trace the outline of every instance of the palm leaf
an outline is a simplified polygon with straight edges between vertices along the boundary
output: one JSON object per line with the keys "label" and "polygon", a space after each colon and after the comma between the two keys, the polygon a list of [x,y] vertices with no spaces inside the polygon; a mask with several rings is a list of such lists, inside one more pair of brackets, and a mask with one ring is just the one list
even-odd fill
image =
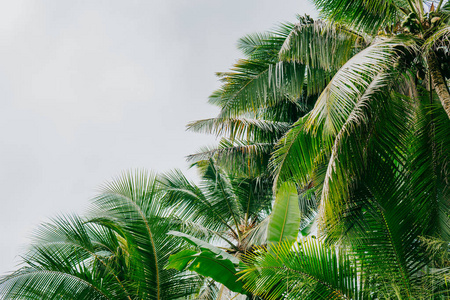
{"label": "palm leaf", "polygon": [[324,17],[339,23],[349,24],[357,28],[373,34],[378,32],[382,26],[390,26],[397,23],[402,15],[405,15],[412,11],[418,13],[418,8],[414,6],[409,6],[407,2],[412,3],[412,1],[405,1],[379,0],[369,1],[359,0],[355,1],[343,0],[333,0],[329,1],[323,0],[315,0],[314,3]]}
{"label": "palm leaf", "polygon": [[300,216],[299,199],[296,186],[293,184],[285,183],[278,188],[278,189],[267,230],[267,241],[272,244],[279,243],[286,240],[289,241],[293,241],[297,238],[299,231],[301,214]]}
{"label": "palm leaf", "polygon": [[245,281],[245,288],[267,300],[284,298],[289,299],[371,299],[370,295],[366,290],[366,284],[362,265],[349,254],[327,246],[314,239],[307,239],[302,241],[293,248],[290,243],[286,242],[275,245],[269,253],[262,249],[246,258],[246,268],[242,273],[241,280]]}

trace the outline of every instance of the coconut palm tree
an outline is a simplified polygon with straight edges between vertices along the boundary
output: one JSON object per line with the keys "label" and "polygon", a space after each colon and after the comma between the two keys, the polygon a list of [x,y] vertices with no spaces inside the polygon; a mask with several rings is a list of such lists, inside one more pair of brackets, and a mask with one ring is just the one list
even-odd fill
{"label": "coconut palm tree", "polygon": [[[403,119],[405,106],[401,105],[404,100],[398,100],[397,120],[393,119],[392,110],[387,101],[382,102],[392,119],[371,128],[370,132],[361,129],[354,135],[346,138],[344,142],[352,154],[352,158],[340,158],[337,175],[332,180],[348,180],[348,190],[339,190],[339,185],[333,183],[330,195],[319,209],[320,229],[318,233],[321,241],[307,241],[295,246],[291,244],[280,245],[275,251],[267,252],[262,249],[259,256],[250,257],[251,262],[244,278],[247,282],[247,288],[256,294],[272,299],[284,294],[289,299],[320,299],[325,298],[344,299],[447,299],[449,295],[446,280],[450,274],[445,263],[436,263],[428,249],[428,244],[423,242],[424,237],[440,237],[444,246],[449,244],[448,234],[449,228],[448,184],[439,177],[434,177],[432,171],[440,167],[429,160],[427,150],[431,142],[427,131],[409,130],[411,123]],[[441,109],[433,112],[447,128],[450,124],[446,113]],[[367,134],[375,136],[363,152],[358,154],[361,140],[367,140]],[[421,128],[429,122],[429,115],[425,113],[421,116],[413,116],[420,120],[416,127]],[[433,132],[441,138],[448,138],[448,131],[442,132],[438,129]],[[365,156],[363,165],[355,164],[353,157]],[[403,134],[393,137],[391,127],[402,129]],[[397,142],[395,153],[387,144]],[[438,148],[435,155],[442,158],[442,149]],[[396,101],[387,97],[391,103]],[[442,176],[440,171],[434,171]]]}
{"label": "coconut palm tree", "polygon": [[[239,172],[243,174],[252,175],[265,173],[268,177],[267,164],[274,145],[297,119],[301,117],[311,109],[317,96],[314,92],[317,85],[313,83],[309,77],[305,79],[306,69],[305,65],[295,62],[280,62],[278,53],[289,34],[293,29],[294,24],[287,23],[279,26],[276,30],[260,34],[247,35],[239,40],[238,47],[246,57],[238,61],[229,72],[218,73],[219,80],[224,83],[220,89],[214,92],[209,99],[209,103],[220,108],[220,114],[216,117],[192,122],[188,124],[188,130],[221,136],[222,140],[217,147],[203,147],[199,152],[188,157],[189,161],[207,160],[212,157],[230,172]],[[301,17],[300,22],[307,23],[313,21],[308,17]]]}
{"label": "coconut palm tree", "polygon": [[[427,3],[420,1],[317,1],[316,3],[327,23],[359,34],[363,40],[361,49],[339,68],[321,93],[310,113],[297,121],[293,128],[280,140],[271,161],[278,182],[293,181],[301,186],[312,182],[320,199],[319,216],[319,242],[303,242],[294,247],[290,244],[268,252],[262,249],[261,254],[250,257],[248,272],[244,275],[249,289],[270,299],[285,297],[289,299],[358,298],[437,299],[448,299],[448,289],[445,282],[448,270],[437,266],[423,241],[424,236],[438,238],[448,245],[450,236],[449,199],[450,125],[448,103],[448,69],[450,43],[449,2]],[[323,38],[323,30],[311,35],[304,34],[309,30],[306,25],[298,25],[292,32],[280,52],[281,60],[324,63],[328,60],[310,50],[312,41]]]}
{"label": "coconut palm tree", "polygon": [[179,171],[173,171],[160,178],[164,191],[164,204],[171,209],[173,218],[181,220],[190,226],[185,227],[185,233],[192,233],[196,236],[200,236],[207,241],[216,241],[230,254],[242,254],[255,245],[265,244],[266,219],[270,212],[273,199],[272,181],[259,177],[238,176],[228,173],[213,160],[209,160],[202,170],[201,182],[198,186],[190,181]]}
{"label": "coconut palm tree", "polygon": [[[185,226],[179,231],[171,231],[167,234],[188,242],[190,246],[171,256],[167,267],[183,271],[189,270],[213,279],[216,283],[207,280],[207,288],[203,291],[212,299],[227,299],[225,293],[233,299],[260,299],[243,288],[238,274],[242,266],[241,259],[259,246],[284,240],[294,240],[297,236],[299,231],[301,211],[299,205],[299,195],[295,185],[289,184],[279,190],[275,198],[272,192],[272,180],[263,181],[260,177],[254,178],[245,177],[226,172],[211,159],[207,165],[202,167],[203,171],[202,179],[199,186],[189,182],[180,171],[172,172],[162,177],[161,181],[164,187],[164,198],[165,204],[172,212],[172,218],[181,220]],[[275,200],[276,205],[272,211],[272,204]]]}
{"label": "coconut palm tree", "polygon": [[138,299],[188,299],[196,293],[201,283],[198,276],[185,274],[172,270],[164,269],[170,255],[186,246],[183,242],[176,241],[166,233],[180,228],[179,224],[171,221],[169,212],[161,207],[161,190],[154,176],[145,172],[137,172],[134,174],[128,173],[105,186],[99,196],[94,199],[90,217],[66,216],[55,218],[52,222],[41,225],[34,235],[33,242],[29,250],[23,258],[23,266],[17,271],[1,279],[0,286],[0,299],[115,299],[133,300]]}
{"label": "coconut palm tree", "polygon": [[[271,164],[279,181],[292,180],[302,185],[312,181],[319,188],[322,224],[328,236],[339,226],[358,188],[368,180],[367,171],[380,183],[393,176],[379,170],[373,171],[371,164],[391,163],[387,166],[399,174],[408,170],[401,182],[409,198],[429,206],[428,224],[436,226],[423,233],[433,233],[448,237],[448,189],[450,153],[448,147],[450,126],[446,101],[448,74],[444,72],[448,66],[450,45],[449,2],[432,5],[426,14],[424,2],[354,1],[316,1],[322,15],[328,18],[328,22],[358,32],[366,40],[364,49],[355,54],[338,70],[320,95],[314,107],[308,115],[298,120],[293,128],[280,140],[272,158]],[[314,54],[304,45],[317,37],[301,34],[306,30],[303,25],[295,27],[280,53],[284,60],[309,61]],[[346,14],[341,7],[352,7]],[[387,209],[381,206],[383,212]]]}
{"label": "coconut palm tree", "polygon": [[[223,136],[217,147],[201,149],[199,153],[191,155],[187,158],[197,163],[214,157],[217,163],[228,172],[248,176],[260,176],[273,181],[279,167],[284,165],[275,160],[269,169],[268,163],[276,144],[288,131],[296,121],[304,117],[311,111],[320,93],[343,64],[366,46],[366,40],[358,33],[341,26],[330,25],[322,21],[315,21],[308,16],[298,17],[299,24],[283,24],[276,30],[260,34],[251,34],[240,39],[238,44],[245,56],[229,72],[217,73],[223,83],[222,87],[211,95],[209,102],[220,107],[220,114],[215,118],[200,120],[188,124],[189,130]],[[286,60],[279,54],[293,39],[292,35],[302,35],[308,45],[308,57],[302,60]],[[311,220],[315,213],[316,204],[312,181],[298,182],[303,195],[308,191],[303,211]],[[309,223],[305,217],[305,226]],[[295,152],[291,157],[299,154]]]}

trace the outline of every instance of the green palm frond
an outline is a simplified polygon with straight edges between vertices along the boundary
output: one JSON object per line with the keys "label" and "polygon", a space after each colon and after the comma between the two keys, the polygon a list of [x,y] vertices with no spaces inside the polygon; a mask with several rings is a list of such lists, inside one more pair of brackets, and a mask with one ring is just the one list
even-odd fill
{"label": "green palm frond", "polygon": [[299,64],[291,62],[278,62],[274,63],[263,61],[240,60],[230,72],[220,74],[221,81],[225,83],[221,89],[210,97],[210,103],[221,106],[221,110],[220,117],[229,117],[238,115],[248,111],[253,112],[260,107],[272,105],[278,101],[287,97],[293,101],[300,97],[302,92],[305,73],[305,67]]}
{"label": "green palm frond", "polygon": [[117,235],[109,229],[88,223],[77,216],[62,216],[54,219],[52,223],[45,223],[36,230],[33,236],[33,243],[23,259],[26,266],[14,273],[4,278],[0,284],[0,289],[6,299],[22,299],[26,297],[45,299],[53,299],[53,297],[70,297],[74,296],[78,299],[129,299],[129,295],[136,291],[127,282],[127,258],[119,254],[120,250],[124,246],[119,240]]}
{"label": "green palm frond", "polygon": [[424,51],[428,51],[431,49],[436,50],[443,47],[443,48],[447,48],[450,41],[450,27],[448,24],[447,26],[443,26],[441,27],[430,36],[427,39],[424,43],[422,47]]}
{"label": "green palm frond", "polygon": [[301,117],[277,144],[274,151],[269,165],[275,175],[275,182],[283,182],[292,180],[296,182],[301,186],[307,186],[314,178],[314,173],[316,166],[323,158],[323,151],[328,147],[326,141],[322,139],[320,134],[314,134],[310,132],[305,128],[305,124],[310,115],[308,114],[302,118]]}
{"label": "green palm frond", "polygon": [[247,58],[241,60],[232,68],[230,72],[218,73],[219,78],[224,84],[220,89],[212,94],[209,101],[214,105],[218,105],[222,109],[220,117],[235,117],[246,112],[254,112],[261,107],[272,105],[283,99],[288,99],[294,101],[301,96],[305,74],[305,66],[294,62],[281,62],[278,58],[278,53],[292,29],[295,25],[289,23],[280,25],[277,30],[263,34],[255,34],[246,36],[239,41],[238,47],[242,49]]}
{"label": "green palm frond", "polygon": [[[415,171],[411,177],[413,187],[417,187],[413,190],[413,196],[418,199],[424,199],[421,201],[431,201],[434,203],[433,212],[434,216],[430,222],[436,235],[448,240],[450,236],[450,228],[449,207],[450,195],[448,185],[450,177],[449,169],[450,157],[450,152],[447,146],[450,142],[450,138],[448,134],[448,128],[450,128],[450,121],[438,100],[435,98],[433,103],[420,106],[418,113],[418,119],[416,125],[414,138],[411,151],[411,168]],[[428,97],[427,93],[421,97]]]}
{"label": "green palm frond", "polygon": [[373,90],[382,88],[386,86],[386,81],[375,80],[380,76],[388,71],[397,61],[402,53],[397,49],[411,42],[409,37],[399,37],[378,42],[368,47],[354,56],[339,70],[319,97],[307,123],[308,128],[314,129],[323,123],[326,133],[334,135],[338,133],[354,108],[356,103],[369,88]]}
{"label": "green palm frond", "polygon": [[215,147],[204,147],[200,149],[198,153],[187,156],[188,160],[194,161],[199,168],[201,163],[207,167],[209,159],[214,159],[220,165],[230,173],[245,176],[257,176],[266,172],[270,154],[273,149],[274,144],[265,142],[241,141],[236,140],[232,141],[222,137],[220,144]]}
{"label": "green palm frond", "polygon": [[442,5],[441,9],[441,13],[442,12],[448,15],[449,13],[450,15],[450,2],[448,1],[444,1],[446,2]]}
{"label": "green palm frond", "polygon": [[226,135],[232,140],[236,139],[241,140],[247,139],[248,140],[255,140],[273,142],[280,136],[289,129],[290,124],[285,122],[279,122],[267,120],[244,118],[213,118],[211,119],[199,120],[188,124],[186,129],[196,132],[200,132],[213,134],[217,136]]}
{"label": "green palm frond", "polygon": [[[164,188],[164,201],[165,205],[170,206],[173,213],[183,221],[189,221],[202,224],[202,226],[216,232],[224,231],[228,229],[234,231],[229,223],[231,216],[229,211],[215,211],[214,202],[225,201],[228,200],[214,198],[210,199],[205,195],[206,193],[202,188],[189,181],[179,170],[175,170],[161,177],[161,181]],[[203,184],[208,184],[211,182],[207,181]],[[214,182],[212,190],[215,186]],[[225,208],[229,206],[225,204]]]}
{"label": "green palm frond", "polygon": [[[64,272],[44,270],[33,267],[27,267],[19,270],[10,275],[0,282],[1,286],[0,296],[4,299],[31,299],[35,300],[42,299],[55,299],[55,297],[70,299],[94,299],[98,300],[117,299],[112,295],[105,294],[101,287],[97,286],[88,278],[83,279],[78,276]],[[105,277],[105,284],[110,283]]]}
{"label": "green palm frond", "polygon": [[364,168],[366,162],[364,154],[367,150],[364,140],[369,141],[373,130],[366,127],[374,119],[379,118],[379,114],[371,115],[376,111],[376,107],[382,105],[385,99],[389,99],[389,95],[387,95],[385,89],[380,89],[380,86],[387,86],[390,81],[392,81],[392,76],[382,74],[376,77],[366,90],[356,102],[355,106],[337,135],[334,139],[333,143],[327,163],[327,168],[323,183],[320,202],[324,205],[332,201],[334,208],[338,208],[340,203],[345,202],[352,184],[352,178],[359,175],[360,171]]}
{"label": "green palm frond", "polygon": [[[329,72],[322,75],[326,78],[331,76],[365,45],[365,40],[361,35],[343,27],[327,23],[321,20],[313,21],[308,22],[300,22],[293,28],[280,50],[280,60],[285,61],[292,61],[300,63],[308,67],[308,70],[323,70]],[[312,80],[308,80],[308,85],[315,86],[318,82]]]}
{"label": "green palm frond", "polygon": [[169,230],[177,229],[176,224],[169,219],[170,214],[161,203],[162,194],[160,185],[154,175],[144,172],[129,173],[104,186],[100,196],[94,199],[91,213],[93,217],[92,222],[115,231],[126,241],[130,259],[130,267],[133,271],[131,281],[138,286],[138,296],[150,299],[176,299],[193,293],[196,288],[196,278],[190,278],[184,274],[177,273],[173,270],[165,270],[164,267],[169,257],[176,249],[180,249],[183,245],[166,235]]}
{"label": "green palm frond", "polygon": [[327,246],[315,239],[305,239],[293,247],[287,242],[281,243],[273,247],[268,251],[262,248],[245,258],[246,267],[242,273],[241,280],[245,281],[245,287],[253,293],[259,295],[268,300],[275,299],[371,299],[370,294],[367,290],[367,283],[364,277],[363,265],[348,253]]}
{"label": "green palm frond", "polygon": [[400,0],[396,1],[388,0],[377,0],[369,1],[359,0],[355,1],[343,0],[333,0],[329,1],[325,0],[314,0],[314,1],[322,16],[330,20],[340,23],[348,24],[371,34],[377,33],[380,29],[384,29],[383,26],[390,26],[399,22],[401,17],[411,12],[418,13],[420,9],[414,3],[414,1],[406,0]]}

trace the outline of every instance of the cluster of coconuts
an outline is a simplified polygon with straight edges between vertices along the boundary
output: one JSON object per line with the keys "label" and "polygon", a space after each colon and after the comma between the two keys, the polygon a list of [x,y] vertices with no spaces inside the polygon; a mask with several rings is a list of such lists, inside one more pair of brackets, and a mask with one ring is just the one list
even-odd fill
{"label": "cluster of coconuts", "polygon": [[405,19],[402,21],[401,25],[405,30],[407,32],[413,33],[418,33],[421,27],[421,24],[426,29],[435,27],[440,23],[441,19],[435,12],[426,13],[424,17],[421,21],[418,17],[414,12],[411,12],[411,13],[407,15]]}
{"label": "cluster of coconuts", "polygon": [[[437,27],[441,21],[441,17],[432,9],[429,13],[425,14],[424,19],[420,20],[417,15],[413,12],[407,15],[405,19],[401,22],[401,27],[403,27],[404,31],[414,34],[418,33],[420,31],[421,27],[426,30],[432,29]],[[445,78],[450,78],[450,49],[447,47],[440,47],[435,49],[435,53],[439,62],[442,74]],[[425,76],[423,68],[419,67],[417,76],[421,79]]]}

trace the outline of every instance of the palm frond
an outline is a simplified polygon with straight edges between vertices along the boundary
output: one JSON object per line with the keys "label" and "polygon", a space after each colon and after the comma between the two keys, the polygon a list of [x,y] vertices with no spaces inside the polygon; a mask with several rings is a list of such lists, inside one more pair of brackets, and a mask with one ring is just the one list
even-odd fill
{"label": "palm frond", "polygon": [[165,270],[164,266],[171,254],[182,246],[179,241],[175,241],[168,236],[167,232],[174,229],[174,223],[168,219],[169,213],[161,203],[162,194],[160,185],[154,175],[143,171],[134,173],[129,172],[105,185],[100,196],[94,199],[91,212],[94,217],[91,222],[95,223],[115,231],[125,239],[130,253],[133,273],[132,282],[138,285],[138,296],[150,299],[175,299],[193,293],[196,288],[196,279],[171,270]]}
{"label": "palm frond", "polygon": [[[331,76],[353,56],[365,43],[362,36],[343,27],[327,23],[321,20],[315,21],[301,22],[294,27],[280,50],[280,60],[297,62],[307,66],[309,70],[321,70],[328,71],[328,74],[324,73],[323,76]],[[315,85],[316,81],[308,80],[308,84]]]}
{"label": "palm frond", "polygon": [[273,143],[262,143],[250,141],[241,141],[237,140],[231,141],[225,138],[223,138],[218,146],[214,147],[204,147],[200,149],[198,153],[187,156],[188,160],[196,162],[198,165],[202,160],[207,167],[209,159],[214,159],[220,165],[230,173],[252,176],[256,176],[263,173],[267,170],[267,164],[274,145]]}
{"label": "palm frond", "polygon": [[323,0],[314,0],[315,5],[320,11],[322,16],[336,22],[340,23],[349,24],[354,27],[372,34],[377,32],[385,26],[390,26],[400,21],[401,16],[406,15],[411,12],[419,13],[417,7],[408,5],[408,2],[411,3],[414,1],[409,1],[398,0],[400,1],[384,0],[367,1],[361,0],[356,1],[342,0],[333,0],[329,1]]}
{"label": "palm frond", "polygon": [[230,140],[238,139],[239,140],[255,140],[272,142],[288,130],[290,124],[283,122],[278,122],[267,120],[244,118],[211,118],[192,122],[187,125],[187,129],[191,131],[213,134],[217,136],[223,135],[227,135]]}
{"label": "palm frond", "polygon": [[[354,56],[338,71],[318,99],[314,108],[311,112],[309,119],[307,123],[308,128],[314,129],[323,123],[326,133],[334,135],[337,134],[351,113],[357,101],[370,86],[374,89],[373,83],[376,78],[391,68],[395,63],[400,55],[398,47],[411,42],[408,37],[398,37],[378,42],[368,47]],[[387,81],[377,81],[377,89],[384,87]]]}
{"label": "palm frond", "polygon": [[324,147],[326,147],[326,141],[322,139],[320,135],[315,135],[305,129],[305,124],[310,115],[308,114],[296,122],[293,126],[277,144],[274,151],[269,165],[275,177],[275,186],[279,180],[281,182],[293,180],[301,186],[307,186],[314,178],[314,173],[317,163],[321,161]]}
{"label": "palm frond", "polygon": [[242,272],[241,280],[245,282],[245,287],[253,293],[269,300],[282,298],[291,299],[371,299],[370,295],[365,289],[367,288],[362,265],[349,254],[327,246],[315,239],[310,238],[302,241],[293,247],[287,242],[276,245],[269,252],[262,248],[245,258],[246,267]]}
{"label": "palm frond", "polygon": [[[209,199],[202,188],[189,181],[179,170],[175,170],[160,177],[161,183],[164,188],[164,200],[165,205],[171,207],[172,214],[183,220],[201,224],[206,228],[213,231],[223,231],[228,229],[233,230],[229,223],[231,215],[227,212],[219,211],[215,211],[214,200],[216,198]],[[205,182],[207,185],[209,182]]]}

